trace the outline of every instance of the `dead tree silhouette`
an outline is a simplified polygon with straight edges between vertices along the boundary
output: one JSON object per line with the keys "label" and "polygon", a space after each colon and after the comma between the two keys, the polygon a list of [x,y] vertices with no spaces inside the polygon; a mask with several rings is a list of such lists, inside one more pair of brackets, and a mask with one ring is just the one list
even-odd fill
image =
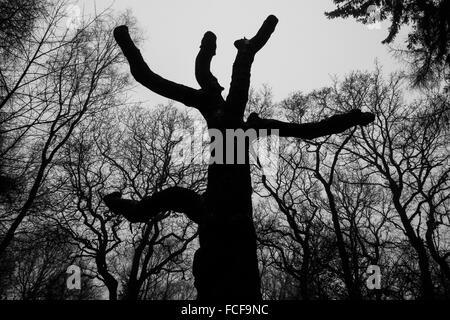
{"label": "dead tree silhouette", "polygon": [[[114,212],[122,215],[131,222],[139,222],[146,221],[161,212],[169,210],[184,213],[198,224],[200,247],[194,256],[193,271],[198,300],[217,301],[227,299],[258,301],[261,297],[256,245],[256,236],[252,215],[252,193],[249,158],[249,144],[245,143],[245,164],[224,164],[214,163],[209,165],[207,189],[203,195],[180,187],[173,187],[154,194],[140,201],[122,199],[120,193],[112,193],[104,198],[106,205]],[[277,17],[270,15],[253,38],[236,40],[234,44],[238,51],[233,66],[229,94],[225,100],[221,94],[223,88],[210,71],[210,63],[216,51],[216,36],[210,31],[206,32],[202,40],[195,64],[195,75],[201,89],[195,89],[167,80],[153,72],[145,62],[138,48],[134,45],[126,26],[119,26],[114,31],[115,38],[129,63],[132,74],[137,81],[152,91],[165,97],[198,109],[206,121],[209,129],[214,128],[223,134],[223,146],[231,145],[236,150],[235,138],[229,139],[225,133],[226,129],[269,129],[278,129],[280,136],[310,139],[344,131],[352,126],[368,124],[374,120],[374,115],[356,110],[331,117],[316,123],[297,124],[261,118],[254,112],[244,122],[244,113],[248,98],[251,65],[257,52],[264,46],[273,32],[278,21]],[[224,147],[223,158],[227,157],[228,148]],[[236,151],[232,157],[236,160]]]}

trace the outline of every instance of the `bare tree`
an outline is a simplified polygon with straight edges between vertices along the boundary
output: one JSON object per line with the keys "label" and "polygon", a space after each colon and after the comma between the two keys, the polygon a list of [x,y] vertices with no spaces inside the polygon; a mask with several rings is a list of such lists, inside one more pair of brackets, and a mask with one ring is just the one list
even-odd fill
{"label": "bare tree", "polygon": [[117,300],[119,283],[112,267],[113,262],[116,255],[115,249],[123,242],[120,233],[122,226],[122,221],[115,216],[108,213],[107,209],[101,203],[102,190],[107,188],[106,182],[111,173],[106,160],[102,158],[95,146],[95,140],[98,136],[97,128],[101,126],[107,114],[103,112],[102,117],[83,123],[64,147],[58,160],[59,173],[54,177],[50,177],[46,183],[53,192],[53,197],[58,200],[52,207],[48,215],[48,219],[54,222],[68,234],[71,240],[80,250],[80,258],[87,262],[83,272],[88,276],[94,279],[98,279],[103,282],[107,289],[110,300]]}
{"label": "bare tree", "polygon": [[[98,117],[83,122],[69,140],[58,158],[59,174],[49,178],[47,183],[49,189],[56,190],[55,195],[60,199],[49,215],[59,226],[65,229],[82,252],[81,256],[88,263],[86,272],[93,278],[99,279],[106,287],[111,301],[120,297],[133,300],[144,298],[148,299],[155,298],[157,293],[149,285],[162,278],[172,282],[177,275],[186,273],[185,260],[189,260],[189,256],[183,255],[188,245],[195,239],[197,234],[192,228],[192,222],[165,214],[149,222],[130,229],[121,218],[111,214],[102,203],[102,197],[106,190],[119,187],[124,192],[131,190],[144,197],[149,193],[169,185],[186,184],[192,189],[201,188],[205,180],[205,169],[191,165],[175,165],[171,159],[174,147],[178,144],[172,138],[174,130],[190,119],[171,106],[161,106],[153,111],[133,106],[133,112],[127,107],[118,110],[112,109],[104,110]],[[168,290],[169,283],[158,283],[161,289]],[[129,258],[131,263],[123,257]]]}
{"label": "bare tree", "polygon": [[[125,216],[131,221],[145,221],[162,211],[173,210],[186,213],[189,218],[199,224],[200,248],[196,253],[193,268],[199,300],[212,300],[232,297],[251,300],[261,300],[256,243],[256,236],[252,218],[250,166],[248,162],[248,144],[244,143],[244,150],[239,151],[247,160],[240,164],[238,155],[234,152],[222,150],[223,159],[228,159],[227,163],[212,163],[208,169],[208,189],[202,196],[188,189],[171,188],[155,193],[139,202],[121,199],[116,193],[105,199],[108,206],[114,211]],[[240,130],[278,129],[281,136],[291,136],[299,138],[313,138],[343,131],[356,125],[366,125],[374,119],[371,114],[362,113],[358,110],[335,116],[317,123],[303,124],[296,124],[261,118],[255,113],[251,114],[245,122],[243,118],[248,99],[250,80],[250,71],[255,55],[266,43],[273,32],[278,21],[275,16],[269,16],[253,38],[237,40],[234,44],[237,50],[228,97],[224,99],[220,93],[223,89],[210,71],[210,64],[216,50],[216,37],[210,30],[204,34],[196,61],[195,74],[201,89],[195,89],[169,81],[154,73],[145,62],[139,50],[133,43],[126,26],[117,27],[114,32],[115,37],[130,65],[131,73],[138,82],[154,92],[199,110],[206,121],[209,129],[215,129],[223,138],[223,146],[229,145],[235,148],[234,137],[227,137],[226,129]]]}
{"label": "bare tree", "polygon": [[61,25],[61,20],[64,16],[65,1],[57,1],[49,6],[47,14],[39,21],[28,44],[29,51],[22,51],[21,63],[7,75],[6,96],[2,98],[0,106],[3,114],[0,133],[4,139],[1,154],[3,165],[13,177],[22,177],[20,191],[12,204],[7,207],[6,214],[1,221],[1,233],[0,254],[3,254],[24,221],[30,213],[38,200],[48,193],[42,187],[46,177],[52,173],[55,158],[82,121],[90,116],[94,116],[100,110],[120,103],[117,93],[121,92],[128,78],[120,74],[116,66],[122,61],[112,36],[105,36],[104,30],[113,27],[114,23],[110,16],[104,13],[87,21],[76,30],[70,30]]}
{"label": "bare tree", "polygon": [[[334,292],[330,295],[341,298],[339,287],[329,290],[336,281],[342,278],[347,288],[348,296],[354,298],[390,298],[401,299],[420,295],[420,272],[415,266],[414,247],[408,247],[408,240],[402,235],[403,229],[398,219],[398,213],[392,198],[391,189],[382,183],[383,179],[377,169],[358,158],[358,154],[363,153],[354,142],[364,130],[356,131],[301,144],[293,141],[281,150],[279,168],[275,178],[262,176],[261,182],[266,192],[256,191],[263,196],[269,195],[274,200],[272,205],[265,205],[263,219],[258,209],[258,235],[268,264],[294,277],[289,283],[299,287],[300,298],[329,297],[326,292]],[[441,278],[446,276],[448,250],[444,235],[447,223],[445,210],[448,199],[448,151],[448,129],[444,122],[445,114],[435,115],[433,104],[446,103],[442,96],[425,96],[422,101],[410,105],[400,103],[396,111],[386,107],[394,100],[386,99],[376,91],[401,93],[397,82],[382,83],[378,69],[374,74],[354,73],[342,81],[336,81],[334,87],[316,91],[308,95],[296,94],[279,104],[290,121],[300,120],[304,117],[310,119],[332,110],[354,109],[366,106],[375,113],[379,108],[387,118],[401,111],[410,116],[394,121],[386,121],[386,132],[375,135],[380,146],[392,143],[397,147],[394,159],[405,165],[405,175],[410,175],[404,194],[416,198],[411,200],[428,220],[427,224],[415,225],[422,220],[411,221],[426,243],[430,254],[441,270]],[[384,284],[380,290],[367,290],[364,282],[365,270],[370,263],[381,266]],[[430,276],[443,283],[434,287],[439,291],[446,290],[447,281],[439,280],[430,262]],[[399,124],[399,134],[390,142],[387,138]],[[324,285],[310,280],[326,277],[327,271],[331,271]],[[336,244],[340,265],[333,262],[334,244]],[[381,160],[386,157],[367,150],[368,154]],[[327,270],[318,268],[321,261],[328,265]],[[432,104],[425,112],[421,106]],[[328,241],[329,249],[320,245]],[[280,283],[284,283],[284,278],[278,274]],[[433,204],[441,208],[433,212]],[[321,257],[319,251],[327,253]],[[440,222],[434,223],[433,216]],[[406,140],[398,138],[408,136]],[[353,297],[350,290],[355,290]]]}
{"label": "bare tree", "polygon": [[[2,106],[7,103],[9,91],[8,82],[8,77],[20,64],[19,53],[25,46],[28,41],[37,20],[44,14],[46,6],[43,1],[39,0],[27,1],[5,1],[0,1],[0,102]],[[3,161],[0,161],[0,196],[10,197],[13,189],[18,185],[16,179],[7,173]],[[3,151],[5,134],[0,132],[0,150]],[[0,107],[0,130],[5,117]]]}
{"label": "bare tree", "polygon": [[[8,247],[6,259],[10,259],[13,263],[12,270],[8,273],[7,277],[2,277],[3,281],[7,280],[2,287],[2,299],[39,300],[44,299],[48,300],[71,299],[93,299],[98,298],[99,293],[93,282],[88,278],[83,276],[81,279],[82,283],[81,289],[72,291],[67,289],[66,282],[67,275],[66,271],[69,265],[74,264],[81,265],[77,247],[72,243],[67,241],[67,235],[63,229],[47,224],[46,221],[36,221],[32,230],[25,234],[21,234],[16,237],[10,247]],[[2,264],[6,261],[2,260]]]}
{"label": "bare tree", "polygon": [[448,216],[445,209],[448,202],[448,128],[437,115],[431,116],[426,111],[431,103],[449,103],[438,96],[437,100],[431,96],[409,103],[404,102],[401,89],[402,79],[401,75],[392,75],[387,82],[383,81],[378,71],[371,75],[363,75],[368,81],[368,94],[361,99],[377,117],[376,125],[369,129],[358,131],[346,149],[363,163],[377,185],[388,190],[399,221],[396,225],[405,235],[417,256],[421,283],[420,296],[425,299],[431,299],[435,295],[431,256],[439,265],[443,274],[447,274],[448,265],[445,261],[449,247],[438,240],[448,227]]}
{"label": "bare tree", "polygon": [[[124,129],[118,133],[115,140],[110,138],[114,135],[105,136],[100,147],[103,155],[115,170],[117,175],[116,185],[126,194],[137,195],[137,199],[145,199],[148,195],[167,190],[182,190],[186,187],[190,190],[201,191],[205,189],[205,165],[185,164],[178,164],[173,160],[174,149],[179,141],[173,140],[175,129],[182,127],[186,127],[191,120],[171,106],[162,106],[153,112],[142,109],[133,110],[127,109],[120,113]],[[125,263],[126,267],[122,280],[124,288],[124,299],[134,300],[144,298],[156,298],[150,295],[147,283],[151,283],[160,275],[179,272],[184,273],[185,256],[181,258],[186,249],[197,236],[191,221],[169,214],[170,208],[166,208],[155,218],[140,224],[132,232],[130,243],[132,247],[131,254],[125,255],[130,258],[130,263]],[[111,127],[112,131],[118,129]],[[147,293],[142,291],[146,288]]]}

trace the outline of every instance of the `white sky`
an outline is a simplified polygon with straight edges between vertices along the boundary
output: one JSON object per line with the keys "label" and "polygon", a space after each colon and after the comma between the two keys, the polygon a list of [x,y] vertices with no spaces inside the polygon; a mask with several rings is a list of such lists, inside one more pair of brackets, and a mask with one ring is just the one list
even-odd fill
{"label": "white sky", "polygon": [[[290,93],[299,90],[305,92],[331,84],[331,75],[343,76],[354,70],[373,70],[377,58],[385,73],[400,69],[399,63],[380,42],[387,36],[388,22],[383,22],[380,29],[372,30],[350,18],[329,20],[325,17],[324,12],[334,7],[331,0],[186,0],[95,0],[97,12],[112,4],[112,8],[117,11],[130,8],[144,34],[145,39],[140,48],[149,66],[157,73],[171,80],[197,88],[194,72],[195,60],[203,34],[209,30],[217,35],[217,50],[212,62],[212,70],[227,93],[231,76],[232,65],[236,52],[232,42],[245,36],[249,38],[253,36],[270,13],[276,15],[280,21],[268,44],[256,55],[252,70],[252,87],[258,89],[265,83],[272,87],[276,101],[283,99]],[[165,102],[168,100],[147,90],[138,89],[135,93],[138,98],[153,104]],[[94,0],[85,0],[85,10],[90,11],[94,6]]]}

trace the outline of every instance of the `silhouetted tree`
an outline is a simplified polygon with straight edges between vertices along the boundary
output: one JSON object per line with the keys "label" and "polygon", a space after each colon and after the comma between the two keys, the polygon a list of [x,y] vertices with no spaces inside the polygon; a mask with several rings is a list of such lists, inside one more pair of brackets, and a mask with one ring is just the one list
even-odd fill
{"label": "silhouetted tree", "polygon": [[[352,294],[339,283],[345,282],[342,259],[337,246],[339,240],[347,255],[348,267],[346,272],[351,276],[359,297],[367,299],[390,299],[433,298],[425,290],[423,282],[429,277],[434,293],[439,297],[448,296],[448,241],[444,240],[448,227],[448,174],[449,166],[447,113],[435,114],[434,109],[448,110],[448,100],[441,94],[429,93],[411,103],[403,100],[402,75],[392,75],[388,81],[383,80],[378,69],[373,73],[353,73],[330,87],[307,94],[296,93],[272,108],[281,108],[288,121],[300,121],[317,117],[331,111],[366,107],[378,116],[375,126],[303,143],[294,140],[280,148],[280,159],[277,174],[273,177],[256,177],[263,187],[254,186],[254,190],[265,199],[264,204],[258,205],[256,212],[257,229],[264,275],[265,295],[285,298],[340,299]],[[366,268],[372,264],[379,265],[382,273],[382,287],[371,291],[365,286]],[[400,207],[392,194],[396,183],[401,184]],[[414,246],[404,229],[412,230],[411,238],[418,239]],[[423,250],[424,255],[420,259],[416,249]],[[339,230],[333,220],[338,222]]]}
{"label": "silhouetted tree", "polygon": [[[16,69],[17,65],[20,60],[20,54],[29,39],[35,26],[36,20],[43,15],[48,6],[43,1],[39,0],[26,1],[22,0],[15,1],[9,0],[2,0],[0,3],[0,153],[2,154],[7,145],[4,141],[6,136],[2,129],[2,125],[7,116],[1,109],[9,100],[8,96],[10,92],[8,77],[11,71]],[[17,178],[7,174],[4,162],[0,158],[0,197],[5,197],[10,198],[13,191],[18,191],[11,189],[16,189],[18,183]]]}
{"label": "silhouetted tree", "polygon": [[[106,190],[119,186],[121,190],[144,197],[148,194],[172,185],[184,185],[193,190],[204,188],[206,168],[193,165],[175,165],[172,159],[173,150],[178,142],[172,140],[173,132],[179,127],[188,124],[187,116],[170,106],[160,106],[155,110],[147,110],[137,106],[102,111],[98,117],[83,122],[69,140],[57,159],[59,169],[58,174],[48,178],[47,184],[49,189],[54,190],[53,198],[58,199],[47,216],[67,232],[80,249],[82,258],[88,263],[84,272],[104,283],[110,300],[121,298],[133,300],[140,299],[154,299],[166,291],[166,299],[173,298],[166,290],[187,271],[186,262],[190,259],[183,253],[197,235],[191,221],[163,213],[156,219],[128,228],[128,223],[123,223],[122,217],[113,214],[102,204],[102,196]],[[151,288],[151,283],[155,284],[155,288]]]}
{"label": "silhouetted tree", "polygon": [[[83,120],[96,114],[99,110],[119,104],[124,100],[117,95],[127,83],[127,76],[119,73],[116,67],[122,60],[115,42],[112,36],[106,37],[103,30],[113,28],[114,22],[106,12],[82,23],[77,30],[68,30],[66,26],[61,24],[67,3],[63,0],[49,3],[48,14],[42,17],[25,46],[27,50],[20,53],[22,57],[12,70],[2,69],[5,80],[6,93],[0,102],[0,108],[3,113],[0,126],[3,143],[1,151],[2,167],[12,176],[21,178],[20,189],[15,192],[16,198],[5,207],[5,214],[0,222],[1,228],[0,256],[2,255],[39,199],[48,194],[43,186],[48,176],[52,174],[56,156]],[[125,22],[127,17],[121,17]]]}
{"label": "silhouetted tree", "polygon": [[91,279],[82,275],[81,280],[81,289],[71,290],[67,289],[66,280],[68,275],[65,271],[72,263],[84,267],[80,261],[77,246],[67,240],[67,235],[63,229],[36,220],[32,230],[15,238],[12,244],[8,247],[6,259],[2,259],[2,264],[8,261],[12,261],[12,266],[6,277],[2,277],[3,282],[1,299],[38,300],[85,299],[95,299],[99,297],[99,292]]}
{"label": "silhouetted tree", "polygon": [[[448,128],[444,121],[445,117],[429,114],[429,108],[436,100],[447,105],[443,110],[448,109],[448,102],[443,102],[440,95],[428,97],[408,103],[404,101],[401,87],[404,78],[396,73],[385,82],[378,71],[373,74],[356,74],[347,80],[347,84],[359,82],[364,94],[355,94],[355,90],[343,90],[339,99],[348,105],[347,96],[358,97],[353,103],[366,105],[376,116],[375,126],[364,130],[358,130],[343,151],[355,157],[347,161],[359,159],[363,169],[368,175],[371,183],[388,191],[398,221],[390,220],[394,225],[403,232],[409,241],[418,260],[420,283],[419,295],[426,300],[434,297],[433,263],[429,258],[434,256],[442,271],[442,275],[446,275],[448,265],[441,260],[446,256],[448,250],[445,244],[439,241],[448,226],[443,214],[448,200],[448,172],[449,168],[448,141]],[[341,88],[351,88],[344,84]],[[444,246],[437,250],[437,246]]]}
{"label": "silhouetted tree", "polygon": [[[117,27],[114,31],[114,35],[130,65],[131,72],[135,79],[149,89],[163,96],[197,109],[205,119],[209,128],[218,133],[214,137],[216,144],[219,136],[222,140],[220,152],[222,156],[221,163],[213,163],[209,165],[207,190],[202,196],[189,189],[174,187],[157,192],[139,202],[122,198],[118,192],[105,197],[105,201],[112,211],[123,215],[132,222],[146,221],[167,210],[183,212],[192,220],[198,223],[200,246],[195,255],[193,269],[198,300],[213,300],[231,298],[254,300],[261,299],[255,231],[252,216],[252,190],[248,157],[249,143],[245,141],[243,150],[238,149],[234,135],[230,136],[226,134],[227,129],[246,131],[250,129],[278,129],[281,137],[314,138],[340,132],[357,125],[366,125],[373,120],[373,115],[356,110],[329,118],[316,123],[302,124],[288,123],[276,120],[261,118],[254,112],[244,122],[244,114],[248,99],[250,80],[250,71],[255,55],[266,43],[274,30],[278,20],[275,16],[269,16],[253,38],[237,40],[234,44],[238,52],[233,66],[232,79],[226,100],[221,95],[222,88],[210,71],[210,64],[216,50],[216,36],[210,31],[206,32],[202,40],[195,66],[195,75],[201,89],[195,89],[169,81],[154,73],[145,62],[138,49],[133,43],[126,26]],[[218,150],[212,149],[212,157],[218,156]],[[244,155],[245,161],[238,160]]]}

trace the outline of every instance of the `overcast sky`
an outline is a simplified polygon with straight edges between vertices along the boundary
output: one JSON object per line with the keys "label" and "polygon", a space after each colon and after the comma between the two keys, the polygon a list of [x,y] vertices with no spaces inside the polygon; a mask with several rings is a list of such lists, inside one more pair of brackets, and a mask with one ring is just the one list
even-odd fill
{"label": "overcast sky", "polygon": [[[147,62],[154,71],[171,80],[197,88],[194,73],[195,60],[203,34],[209,30],[217,35],[217,51],[212,63],[212,70],[227,93],[230,81],[232,65],[236,52],[232,42],[243,37],[252,37],[269,14],[277,15],[279,22],[276,29],[266,46],[256,55],[252,70],[252,87],[259,88],[265,83],[272,87],[276,101],[283,99],[290,93],[299,90],[305,92],[331,84],[331,75],[342,76],[354,70],[373,70],[376,58],[386,73],[400,68],[399,63],[380,42],[386,37],[388,22],[383,22],[380,29],[372,30],[350,18],[329,20],[325,17],[324,12],[333,8],[333,4],[331,0],[180,0],[95,0],[97,11],[112,4],[112,8],[117,11],[130,8],[144,33],[145,39],[140,48]],[[135,94],[151,103],[165,103],[166,99],[148,91],[140,90]],[[94,0],[85,0],[85,11],[93,10]]]}

